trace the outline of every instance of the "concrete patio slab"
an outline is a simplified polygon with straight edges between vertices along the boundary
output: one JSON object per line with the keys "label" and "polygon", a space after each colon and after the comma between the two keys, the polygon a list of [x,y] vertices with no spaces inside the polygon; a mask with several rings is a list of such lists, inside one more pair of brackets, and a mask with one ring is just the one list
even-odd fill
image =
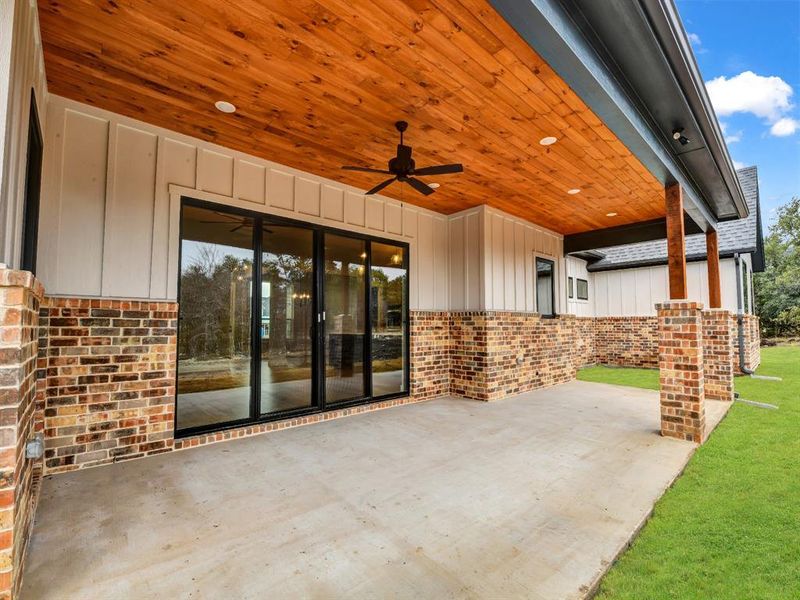
{"label": "concrete patio slab", "polygon": [[[125,463],[45,479],[24,577],[23,599],[66,598],[576,598],[584,594],[644,520],[657,499],[683,469],[695,445],[658,436],[659,408],[657,392],[577,381],[493,403],[441,399]],[[709,402],[708,422],[715,425],[728,407]]]}

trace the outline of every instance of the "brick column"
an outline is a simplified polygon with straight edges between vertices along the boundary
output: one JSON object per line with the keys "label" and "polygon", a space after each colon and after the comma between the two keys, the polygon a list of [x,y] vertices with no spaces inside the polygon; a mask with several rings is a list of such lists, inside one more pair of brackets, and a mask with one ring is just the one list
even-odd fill
{"label": "brick column", "polygon": [[659,324],[659,349],[661,428],[662,435],[701,443],[704,439],[705,425],[704,398],[703,340],[702,303],[678,300],[656,304]]}
{"label": "brick column", "polygon": [[34,471],[41,472],[34,461],[25,458],[25,445],[33,434],[36,386],[36,368],[38,341],[38,310],[44,291],[42,285],[29,273],[0,267],[0,598],[14,598],[20,588],[23,561],[30,531],[38,487]]}
{"label": "brick column", "polygon": [[703,328],[704,384],[705,398],[712,400],[732,401],[734,392],[733,377],[733,360],[735,359],[733,339],[735,333],[729,311],[721,309],[707,309],[702,312]]}

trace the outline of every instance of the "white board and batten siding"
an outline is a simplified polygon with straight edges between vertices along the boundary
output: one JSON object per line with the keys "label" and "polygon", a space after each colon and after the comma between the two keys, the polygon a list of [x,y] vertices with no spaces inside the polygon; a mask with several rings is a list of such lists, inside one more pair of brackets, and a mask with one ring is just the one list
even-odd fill
{"label": "white board and batten siding", "polygon": [[448,216],[380,196],[367,196],[356,188],[52,95],[48,107],[49,126],[46,135],[40,227],[39,274],[49,294],[175,300],[178,274],[179,210],[181,195],[308,222],[410,243],[410,304],[413,309],[448,309],[449,296]]}
{"label": "white board and batten siding", "polygon": [[554,261],[556,273],[556,306],[558,311],[562,305],[563,260],[562,256],[563,236],[496,209],[483,205],[449,216],[450,258],[450,310],[489,310],[536,311],[535,286],[535,260],[537,256]]}
{"label": "white board and batten siding", "polygon": [[[567,305],[569,313],[579,316],[595,316],[595,294],[593,278],[587,269],[587,265],[586,261],[570,256],[565,257],[566,267],[566,276],[573,278],[573,297],[569,299],[568,288],[568,282],[564,282],[565,293],[567,296]],[[577,279],[582,279],[587,281],[588,293],[588,300],[579,300],[577,294]]]}
{"label": "white board and batten siding", "polygon": [[564,277],[563,236],[493,208],[484,206],[484,219],[483,236],[485,252],[483,259],[484,285],[482,291],[484,295],[483,308],[487,310],[536,311],[535,257],[539,257],[555,261],[555,284],[556,312],[561,312],[564,305],[563,285]]}
{"label": "white board and batten siding", "polygon": [[47,88],[38,19],[37,4],[35,0],[0,0],[0,262],[14,268],[20,267],[23,225],[30,106],[32,90],[35,95],[38,115],[42,132],[46,133],[46,118]]}
{"label": "white board and batten siding", "polygon": [[[594,308],[596,316],[647,316],[656,314],[655,305],[669,299],[668,278],[668,270],[666,265],[607,271],[595,272],[591,274],[590,299],[594,296]],[[705,261],[687,263],[687,291],[690,300],[699,301],[708,306],[709,300],[707,266]],[[722,259],[720,263],[720,275],[722,308],[733,312],[737,311],[735,263],[733,259]],[[749,254],[742,258],[749,264]]]}

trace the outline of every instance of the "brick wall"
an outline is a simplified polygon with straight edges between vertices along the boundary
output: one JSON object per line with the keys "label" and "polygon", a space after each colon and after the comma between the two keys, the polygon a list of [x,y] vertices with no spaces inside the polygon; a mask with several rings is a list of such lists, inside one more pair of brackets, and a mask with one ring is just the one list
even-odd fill
{"label": "brick wall", "polygon": [[[751,370],[755,370],[760,364],[761,357],[760,348],[760,320],[756,315],[742,314],[743,323],[745,367]],[[731,314],[732,326],[734,329],[734,367],[736,374],[741,373],[739,366],[738,318],[736,314]]]}
{"label": "brick wall", "polygon": [[577,366],[581,367],[598,364],[597,356],[596,335],[597,319],[592,317],[575,317],[574,325],[575,329],[574,346],[573,350]]}
{"label": "brick wall", "polygon": [[43,426],[46,438],[45,470],[49,473],[73,470],[168,451],[173,445],[177,310],[175,303],[89,299],[47,298],[40,311],[39,400],[43,407]]}
{"label": "brick wall", "polygon": [[37,314],[44,291],[41,284],[29,273],[0,268],[0,598],[12,598],[16,596],[21,584],[23,563],[36,505],[41,474],[41,462],[25,458],[25,446],[35,432],[35,414],[36,361],[38,341],[37,330]]}
{"label": "brick wall", "polygon": [[449,394],[450,378],[450,326],[449,313],[445,311],[411,311],[410,316],[410,358],[411,396],[421,400]]}
{"label": "brick wall", "polygon": [[[49,298],[41,308],[37,426],[46,433],[46,471],[50,473],[103,464],[303,424],[359,412],[353,409],[252,426],[178,441],[173,440],[176,304],[90,299]],[[592,318],[563,315],[555,319],[542,319],[538,314],[495,311],[464,312],[414,311],[410,312],[411,396],[385,405],[391,406],[450,394],[473,399],[492,400],[574,379],[578,367],[598,363],[632,366],[657,366],[657,318]],[[363,411],[383,408],[385,403],[378,403]]]}
{"label": "brick wall", "polygon": [[450,314],[451,351],[450,364],[450,394],[461,397],[483,400],[489,399],[487,376],[489,366],[488,337],[488,330],[491,318],[484,312],[454,312]]}
{"label": "brick wall", "polygon": [[732,401],[734,392],[733,379],[735,354],[734,353],[733,338],[735,332],[729,311],[721,309],[707,309],[702,312],[703,333],[704,385],[705,398],[712,400]]}
{"label": "brick wall", "polygon": [[703,324],[701,303],[685,301],[671,301],[656,305],[658,316],[661,423],[661,435],[702,443],[705,434]]}
{"label": "brick wall", "polygon": [[451,314],[451,381],[450,394],[480,400],[494,400],[574,379],[577,367],[594,362],[590,356],[593,346],[590,321],[566,314],[553,319],[542,318],[535,313],[494,311],[456,312]]}
{"label": "brick wall", "polygon": [[627,366],[647,368],[658,368],[658,317],[639,316],[629,317],[598,317],[594,319],[595,329],[596,363],[615,366]]}

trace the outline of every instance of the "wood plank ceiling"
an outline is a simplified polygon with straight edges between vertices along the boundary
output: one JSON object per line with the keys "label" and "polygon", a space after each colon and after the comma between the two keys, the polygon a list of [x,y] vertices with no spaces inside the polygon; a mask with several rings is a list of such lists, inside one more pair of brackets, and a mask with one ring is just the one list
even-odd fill
{"label": "wood plank ceiling", "polygon": [[[436,193],[426,198],[405,185],[393,184],[383,194],[448,214],[485,203],[565,234],[664,217],[663,187],[549,66],[516,33],[485,0],[194,0],[190,3],[172,0],[39,0],[48,84],[50,92],[368,190],[383,177],[340,171],[340,165],[351,164],[384,168],[398,141],[393,122],[403,118],[411,123],[405,142],[413,146],[417,166],[462,161],[465,173],[427,179],[443,184]],[[214,109],[216,100],[229,100],[239,109],[231,116]],[[559,138],[556,144],[545,147],[538,143],[545,135]],[[572,187],[583,190],[577,195],[566,194]]]}

